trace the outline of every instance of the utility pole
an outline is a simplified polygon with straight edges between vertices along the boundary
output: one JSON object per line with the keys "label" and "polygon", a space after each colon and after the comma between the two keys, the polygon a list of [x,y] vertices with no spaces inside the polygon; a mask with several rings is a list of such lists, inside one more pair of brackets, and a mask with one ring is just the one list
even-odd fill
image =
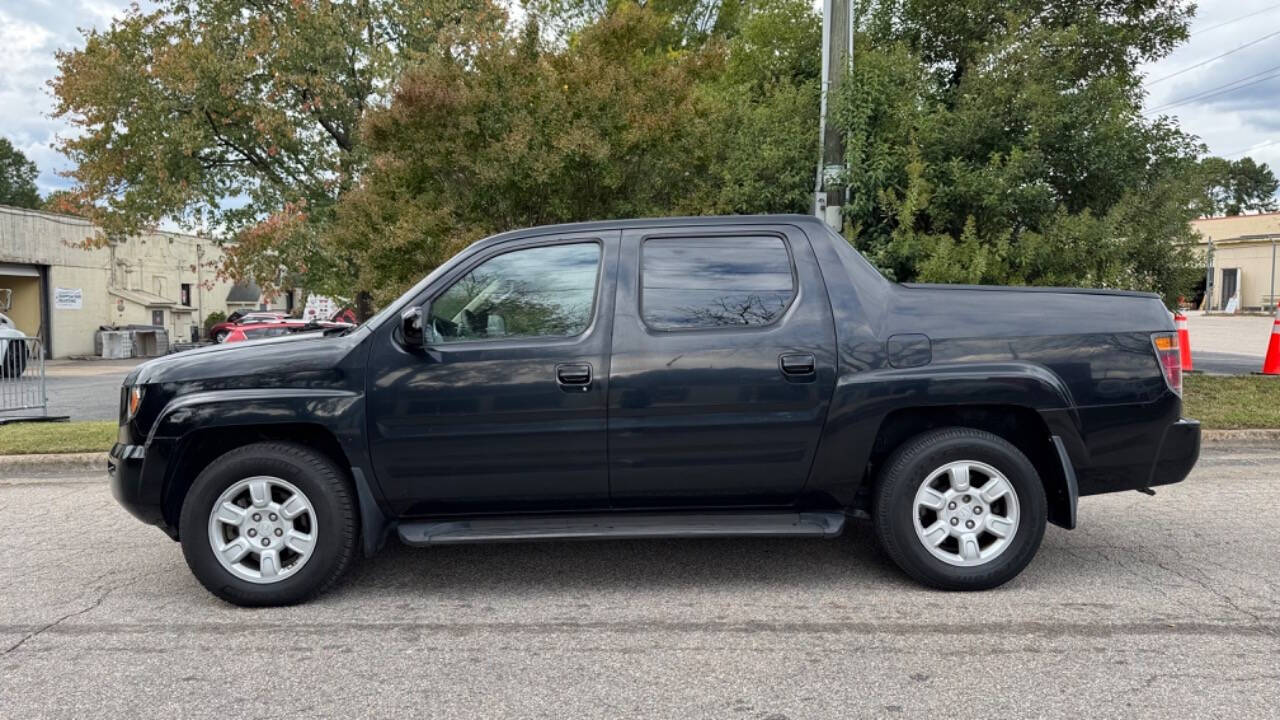
{"label": "utility pole", "polygon": [[845,161],[845,137],[834,121],[832,115],[833,98],[838,90],[841,82],[852,67],[854,28],[851,0],[824,0],[823,11],[822,82],[820,117],[821,150],[815,182],[814,213],[836,231],[841,232],[843,221],[842,208],[846,192],[844,185]]}
{"label": "utility pole", "polygon": [[1277,249],[1277,236],[1271,235],[1271,274],[1270,293],[1268,302],[1275,306],[1280,306],[1280,303],[1277,303],[1276,292],[1276,271]]}
{"label": "utility pole", "polygon": [[1207,239],[1206,267],[1205,312],[1212,312],[1213,308],[1214,274],[1213,262],[1214,250],[1213,238],[1210,235]]}

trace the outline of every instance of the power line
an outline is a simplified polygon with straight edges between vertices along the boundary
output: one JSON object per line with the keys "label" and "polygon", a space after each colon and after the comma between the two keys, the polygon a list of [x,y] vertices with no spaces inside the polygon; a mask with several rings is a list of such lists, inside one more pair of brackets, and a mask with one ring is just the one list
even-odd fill
{"label": "power line", "polygon": [[1275,9],[1280,8],[1280,4],[1276,4],[1235,18],[1230,20],[1224,21],[1208,27],[1199,29],[1191,33],[1190,36],[1194,36],[1217,29],[1224,26],[1268,12]]}
{"label": "power line", "polygon": [[1251,152],[1280,143],[1280,138],[1276,138],[1263,143],[1254,145],[1243,149],[1219,155],[1217,157],[1225,158],[1229,158]]}
{"label": "power line", "polygon": [[[1273,79],[1280,78],[1280,73],[1274,73],[1272,74],[1242,85],[1225,89],[1197,98],[1197,100],[1205,100],[1210,98],[1228,94]],[[1172,106],[1157,110],[1152,110],[1144,111],[1144,115],[1156,112],[1163,112],[1171,108]]]}
{"label": "power line", "polygon": [[1146,109],[1144,113],[1152,113],[1161,111],[1213,95],[1220,90],[1228,89],[1240,83],[1280,69],[1280,64],[1244,77],[1238,78],[1222,85],[1217,86],[1174,100],[1168,101],[1152,108]]}
{"label": "power line", "polygon": [[1277,35],[1280,35],[1280,31],[1276,31],[1263,36],[1235,48],[1187,67],[1165,76],[1143,83],[1147,87],[1180,75],[1255,45]]}

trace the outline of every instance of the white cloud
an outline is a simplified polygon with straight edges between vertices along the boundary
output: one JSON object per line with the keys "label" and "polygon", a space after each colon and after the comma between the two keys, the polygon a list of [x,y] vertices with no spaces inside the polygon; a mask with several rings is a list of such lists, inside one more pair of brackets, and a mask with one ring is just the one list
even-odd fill
{"label": "white cloud", "polygon": [[40,170],[37,182],[42,193],[65,187],[69,183],[56,173],[69,167],[68,160],[51,147],[57,135],[67,131],[66,123],[49,117],[53,106],[47,85],[56,73],[56,51],[83,45],[83,39],[78,28],[106,28],[112,17],[127,8],[127,0],[0,0],[0,107],[0,132],[37,164]]}
{"label": "white cloud", "polygon": [[[1248,154],[1280,171],[1280,34],[1266,37],[1280,31],[1280,7],[1275,0],[1200,0],[1191,28],[1192,36],[1169,57],[1145,67],[1149,79],[1147,106],[1151,111],[1174,102],[1186,101],[1178,106],[1159,111],[1177,118],[1184,130],[1200,137],[1212,154],[1239,157]],[[1262,38],[1261,42],[1216,58]],[[1181,73],[1162,82],[1151,82],[1175,73]]]}

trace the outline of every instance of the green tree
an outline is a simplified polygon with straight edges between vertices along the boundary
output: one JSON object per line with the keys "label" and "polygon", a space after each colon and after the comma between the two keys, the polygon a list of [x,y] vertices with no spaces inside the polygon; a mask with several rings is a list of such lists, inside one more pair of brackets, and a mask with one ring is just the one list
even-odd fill
{"label": "green tree", "polygon": [[35,181],[38,174],[37,166],[30,160],[6,138],[0,137],[0,204],[26,208],[37,208],[41,202]]}
{"label": "green tree", "polygon": [[708,213],[809,212],[811,203],[819,140],[821,19],[808,0],[774,0],[770,2],[748,2],[734,7],[731,37],[716,42],[725,58],[724,71],[705,89],[718,109],[715,144],[718,152],[711,166],[715,199],[704,202],[700,209]]}
{"label": "green tree", "polygon": [[363,137],[372,158],[370,170],[339,206],[336,227],[323,239],[332,246],[350,249],[356,259],[355,284],[374,293],[377,300],[388,300],[466,243],[499,230],[560,221],[697,210],[690,201],[707,193],[707,168],[711,154],[709,111],[697,94],[698,80],[715,71],[720,58],[705,52],[666,52],[656,41],[668,26],[653,14],[630,7],[586,28],[563,52],[543,52],[533,23],[520,37],[495,36],[479,47],[466,65],[439,57],[410,70],[399,83],[389,108],[369,113]]}
{"label": "green tree", "polygon": [[837,100],[840,124],[848,131],[847,164],[853,242],[892,277],[901,280],[1027,284],[1067,284],[1159,290],[1169,299],[1185,291],[1196,278],[1189,225],[1202,189],[1194,180],[1199,145],[1166,118],[1144,119],[1141,63],[1162,57],[1185,38],[1190,8],[1177,0],[1034,2],[1030,0],[868,0],[862,6],[853,77]]}
{"label": "green tree", "polygon": [[652,8],[621,2],[574,34],[568,43],[547,42],[535,21],[516,37],[497,35],[477,47],[466,64],[439,57],[406,72],[388,107],[368,114],[362,138],[371,157],[370,169],[339,204],[336,225],[320,241],[348,250],[356,260],[349,281],[383,301],[392,298],[464,244],[494,232],[530,225],[618,217],[735,212],[804,211],[808,204],[817,142],[817,44],[820,27],[807,0],[747,6],[735,37],[690,44],[672,29],[672,16]]}
{"label": "green tree", "polygon": [[[665,28],[661,37],[662,42],[675,46],[698,46],[713,38],[724,38],[737,33],[741,20],[754,9],[758,10],[769,5],[768,0],[526,0],[524,4],[527,11],[560,37],[569,36],[629,5],[637,5],[663,19]],[[789,4],[789,0],[783,0],[783,4]]]}
{"label": "green tree", "polygon": [[1200,165],[1206,189],[1203,204],[1198,208],[1203,215],[1239,215],[1245,212],[1268,212],[1277,210],[1276,192],[1280,187],[1280,182],[1266,163],[1259,164],[1249,156],[1233,161],[1217,157],[1203,158]]}
{"label": "green tree", "polygon": [[316,232],[332,219],[333,206],[362,170],[366,157],[359,143],[358,125],[369,108],[379,104],[403,69],[422,58],[463,59],[472,43],[499,28],[503,13],[486,0],[162,0],[148,12],[134,5],[103,31],[88,31],[83,48],[58,54],[59,72],[51,84],[56,100],[55,113],[76,128],[59,146],[75,163],[76,206],[89,208],[110,234],[133,231],[169,218],[192,226],[214,228],[238,241],[230,250],[229,274],[255,279],[267,291],[280,286],[285,271],[305,273],[322,282],[342,276],[346,255],[316,241]]}

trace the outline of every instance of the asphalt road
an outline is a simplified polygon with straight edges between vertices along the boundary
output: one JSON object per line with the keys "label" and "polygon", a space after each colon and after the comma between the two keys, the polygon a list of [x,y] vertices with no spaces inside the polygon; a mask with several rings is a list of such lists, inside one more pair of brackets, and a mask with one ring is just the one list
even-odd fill
{"label": "asphalt road", "polygon": [[1193,364],[1196,371],[1212,374],[1229,375],[1244,375],[1261,372],[1264,356],[1257,356],[1233,353],[1195,351],[1193,357]]}
{"label": "asphalt road", "polygon": [[106,360],[80,361],[51,361],[46,366],[47,392],[49,402],[48,415],[68,415],[71,420],[116,420],[118,416],[121,383],[131,369],[142,362],[142,358],[116,361]]}
{"label": "asphalt road", "polygon": [[0,478],[0,717],[233,717],[644,718],[1053,717],[1192,717],[1271,718],[1280,702],[1280,536],[1274,511],[1280,479],[1280,448],[1208,449],[1192,478],[1151,498],[1133,492],[1083,500],[1081,528],[1071,532],[1050,528],[1038,558],[1022,576],[999,591],[950,595],[916,588],[887,563],[860,526],[839,540],[725,540],[532,544],[389,550],[363,564],[338,588],[307,606],[253,611],[234,608],[209,596],[189,575],[178,546],[116,507],[101,477]]}

